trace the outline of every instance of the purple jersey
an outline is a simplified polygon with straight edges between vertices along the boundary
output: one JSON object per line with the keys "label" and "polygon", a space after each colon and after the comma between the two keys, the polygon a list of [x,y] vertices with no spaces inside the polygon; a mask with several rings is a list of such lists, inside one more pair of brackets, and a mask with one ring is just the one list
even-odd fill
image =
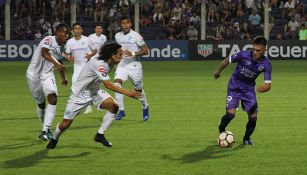
{"label": "purple jersey", "polygon": [[265,83],[271,83],[271,78],[272,66],[270,60],[265,56],[261,59],[257,61],[253,60],[253,52],[251,51],[241,51],[229,57],[229,62],[233,63],[237,63],[237,65],[235,70],[229,81],[228,88],[233,89],[250,89],[254,90],[255,82],[256,78],[263,72],[264,72],[264,79]]}

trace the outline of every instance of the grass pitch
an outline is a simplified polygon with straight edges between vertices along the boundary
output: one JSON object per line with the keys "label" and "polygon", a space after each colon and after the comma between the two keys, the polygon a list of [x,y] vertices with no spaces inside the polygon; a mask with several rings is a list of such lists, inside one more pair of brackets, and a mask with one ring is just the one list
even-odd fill
{"label": "grass pitch", "polygon": [[[23,174],[65,175],[74,174],[110,174],[131,175],[184,174],[188,175],[197,174],[306,174],[307,116],[307,61],[273,61],[272,88],[270,92],[258,95],[259,115],[257,126],[253,135],[254,147],[245,147],[241,145],[247,119],[246,114],[240,109],[237,113],[236,117],[227,128],[234,133],[237,142],[232,149],[222,149],[217,146],[217,127],[221,117],[225,112],[225,99],[227,82],[235,66],[226,67],[219,80],[214,80],[212,73],[221,61],[194,62],[143,62],[143,67],[145,79],[144,87],[150,107],[151,118],[146,123],[142,121],[141,107],[138,101],[125,97],[126,117],[120,121],[116,121],[107,133],[107,137],[113,144],[113,148],[106,148],[94,142],[93,138],[101,123],[104,112],[95,111],[90,115],[84,115],[78,116],[70,128],[62,136],[55,150],[45,150],[47,142],[39,141],[37,137],[41,128],[36,112],[36,107],[28,89],[25,77],[25,72],[29,62],[0,62],[0,107],[0,175]],[[70,85],[64,88],[60,83],[59,74],[56,72],[59,95],[58,101],[57,114],[52,127],[52,131],[62,117],[70,92]],[[258,79],[257,84],[264,83],[262,74]],[[68,78],[71,79],[71,66],[68,72]],[[126,87],[131,89],[131,84],[127,82]]]}

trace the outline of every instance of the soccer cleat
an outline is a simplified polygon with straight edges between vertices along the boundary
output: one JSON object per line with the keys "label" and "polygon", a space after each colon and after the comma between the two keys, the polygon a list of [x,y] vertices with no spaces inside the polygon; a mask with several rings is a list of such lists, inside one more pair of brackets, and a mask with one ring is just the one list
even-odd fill
{"label": "soccer cleat", "polygon": [[59,141],[52,138],[49,142],[46,148],[49,149],[55,149],[56,146],[58,142]]}
{"label": "soccer cleat", "polygon": [[42,131],[38,137],[39,139],[43,141],[47,141],[48,140],[48,136],[46,132],[47,131]]}
{"label": "soccer cleat", "polygon": [[49,130],[51,129],[48,129],[47,136],[48,140],[51,140],[53,137],[53,133]]}
{"label": "soccer cleat", "polygon": [[99,142],[103,144],[104,146],[108,147],[112,147],[112,143],[108,142],[104,136],[104,134],[99,134],[98,132],[95,136],[94,140],[97,142]]}
{"label": "soccer cleat", "polygon": [[219,129],[219,133],[225,132],[225,127],[224,129],[219,126],[218,129]]}
{"label": "soccer cleat", "polygon": [[143,120],[146,122],[149,118],[149,108],[147,105],[147,108],[143,109]]}
{"label": "soccer cleat", "polygon": [[120,120],[126,115],[124,110],[120,110],[118,114],[116,115],[115,120]]}
{"label": "soccer cleat", "polygon": [[83,113],[84,114],[89,114],[93,112],[91,106],[90,105],[88,106],[87,107]]}
{"label": "soccer cleat", "polygon": [[252,139],[247,139],[249,140],[243,140],[243,144],[245,145],[249,145],[254,146],[254,145],[251,140]]}

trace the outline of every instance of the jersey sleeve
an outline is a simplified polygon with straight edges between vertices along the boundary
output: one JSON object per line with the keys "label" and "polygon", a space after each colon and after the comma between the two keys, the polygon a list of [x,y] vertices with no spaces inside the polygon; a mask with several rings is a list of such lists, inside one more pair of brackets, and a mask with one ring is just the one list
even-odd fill
{"label": "jersey sleeve", "polygon": [[65,46],[64,52],[68,54],[71,54],[71,42],[68,41]]}
{"label": "jersey sleeve", "polygon": [[108,70],[106,66],[103,64],[99,64],[95,66],[95,68],[94,72],[96,73],[100,80],[104,81],[109,80],[110,80],[110,78],[108,74]]}
{"label": "jersey sleeve", "polygon": [[88,40],[88,46],[90,49],[92,51],[96,49],[91,39],[89,37]]}
{"label": "jersey sleeve", "polygon": [[267,62],[269,63],[265,66],[264,73],[264,81],[266,84],[270,84],[271,82],[272,67],[272,66],[271,62]]}
{"label": "jersey sleeve", "polygon": [[52,38],[53,37],[47,36],[42,40],[43,46],[42,44],[42,48],[45,48],[50,49],[52,45],[52,41],[53,43]]}
{"label": "jersey sleeve", "polygon": [[242,58],[242,52],[238,52],[230,56],[229,57],[229,61],[230,63],[234,63],[239,62]]}
{"label": "jersey sleeve", "polygon": [[145,45],[145,42],[143,38],[140,34],[137,34],[136,37],[136,42],[137,46],[140,46],[138,47]]}

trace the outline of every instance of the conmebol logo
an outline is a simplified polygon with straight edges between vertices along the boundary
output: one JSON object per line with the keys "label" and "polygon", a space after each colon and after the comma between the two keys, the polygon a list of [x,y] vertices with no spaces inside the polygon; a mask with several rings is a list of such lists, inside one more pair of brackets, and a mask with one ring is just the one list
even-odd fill
{"label": "conmebol logo", "polygon": [[143,57],[148,58],[185,58],[186,56],[187,55],[183,54],[179,48],[171,48],[171,45],[168,44],[165,48],[150,48],[150,51],[148,55],[143,56]]}

